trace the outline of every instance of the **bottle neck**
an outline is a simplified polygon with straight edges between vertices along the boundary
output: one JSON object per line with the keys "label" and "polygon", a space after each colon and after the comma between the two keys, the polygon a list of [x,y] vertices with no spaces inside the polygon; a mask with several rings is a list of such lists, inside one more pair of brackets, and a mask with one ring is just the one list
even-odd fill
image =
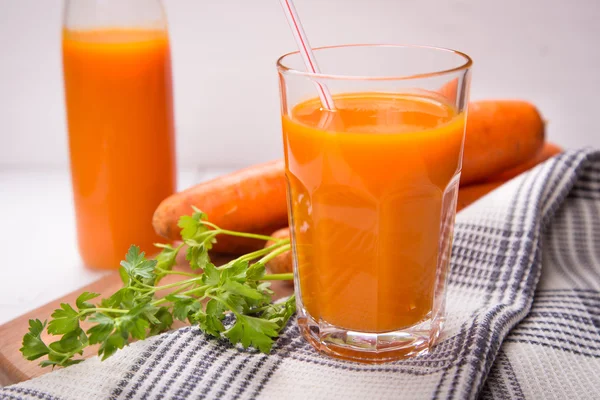
{"label": "bottle neck", "polygon": [[161,0],[65,0],[63,19],[63,27],[68,30],[114,29],[121,29],[125,28],[138,29],[167,30],[167,22],[163,6]]}

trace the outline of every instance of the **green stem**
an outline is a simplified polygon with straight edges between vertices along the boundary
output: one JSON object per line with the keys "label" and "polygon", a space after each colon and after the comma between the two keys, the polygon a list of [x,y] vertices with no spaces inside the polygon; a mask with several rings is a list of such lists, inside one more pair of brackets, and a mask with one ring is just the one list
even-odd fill
{"label": "green stem", "polygon": [[155,286],[148,285],[140,281],[134,276],[130,275],[131,279],[135,282],[149,289],[153,288]]}
{"label": "green stem", "polygon": [[[194,294],[199,291],[205,291],[211,286],[209,285],[204,285],[206,286],[201,286],[187,291],[181,294],[186,295]],[[198,300],[200,300],[199,298]]]}
{"label": "green stem", "polygon": [[164,270],[161,270],[161,273],[167,275],[179,275],[193,277],[198,277],[198,274],[191,273],[182,271]]}
{"label": "green stem", "polygon": [[267,248],[260,249],[242,256],[233,261],[250,261],[272,252],[279,248],[288,244],[289,240],[285,239],[279,243],[277,243]]}
{"label": "green stem", "polygon": [[[205,225],[211,227],[220,234],[224,234],[232,236],[251,238],[268,241],[271,240],[277,242],[281,241],[282,239],[280,239],[265,235],[256,234],[241,232],[234,231],[223,229],[214,224],[207,221],[199,221]],[[288,239],[283,239],[284,241]]]}
{"label": "green stem", "polygon": [[191,285],[193,285],[193,283],[191,283],[184,285],[184,286],[177,289],[170,293],[171,294],[178,294],[180,293]]}
{"label": "green stem", "polygon": [[195,275],[194,276],[196,277],[187,280],[179,281],[169,284],[161,286],[153,287],[153,292],[155,292],[161,290],[168,289],[179,286],[196,282],[201,280],[202,278],[201,276]]}
{"label": "green stem", "polygon": [[165,298],[160,298],[162,299],[159,299],[150,303],[151,305],[156,306],[157,306],[169,301]]}
{"label": "green stem", "polygon": [[80,346],[72,352],[70,353],[65,353],[50,349],[51,353],[64,357],[60,362],[61,364],[68,360],[68,359],[72,357],[84,348]]}
{"label": "green stem", "polygon": [[284,280],[291,280],[295,279],[293,273],[283,273],[279,274],[273,274],[265,275],[259,280],[263,281],[267,281]]}
{"label": "green stem", "polygon": [[88,308],[90,309],[85,309],[80,311],[79,314],[81,315],[95,312],[106,313],[116,313],[125,314],[129,312],[129,310],[125,310],[109,308]]}
{"label": "green stem", "polygon": [[137,292],[148,292],[152,289],[148,288],[139,288],[130,286],[129,289],[133,290]]}
{"label": "green stem", "polygon": [[291,247],[292,246],[288,244],[282,246],[278,249],[269,253],[258,261],[259,263],[266,264],[266,263],[279,255],[288,251],[290,251]]}
{"label": "green stem", "polygon": [[[169,294],[169,295],[182,293],[181,294],[184,295],[189,295],[201,290],[205,290],[210,287],[206,285],[204,286],[198,287],[181,293],[181,292],[192,284],[193,283],[189,283],[185,285],[170,293]],[[151,303],[154,307],[155,306],[162,304],[169,301],[164,297],[156,300]],[[200,301],[202,299],[200,298],[196,300]]]}
{"label": "green stem", "polygon": [[272,304],[269,304],[264,306],[250,310],[250,313],[254,315],[258,314],[262,312],[268,308],[272,306]]}

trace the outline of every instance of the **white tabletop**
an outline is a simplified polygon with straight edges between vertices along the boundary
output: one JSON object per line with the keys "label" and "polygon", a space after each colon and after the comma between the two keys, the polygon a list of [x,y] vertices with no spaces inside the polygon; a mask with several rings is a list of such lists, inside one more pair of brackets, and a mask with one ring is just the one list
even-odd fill
{"label": "white tabletop", "polygon": [[[68,170],[34,170],[0,170],[0,241],[1,245],[0,276],[0,325],[10,320],[90,283],[107,272],[88,269],[82,263],[77,252],[75,225],[69,174]],[[179,172],[178,185],[181,189],[224,172],[218,169],[201,172],[188,169]]]}

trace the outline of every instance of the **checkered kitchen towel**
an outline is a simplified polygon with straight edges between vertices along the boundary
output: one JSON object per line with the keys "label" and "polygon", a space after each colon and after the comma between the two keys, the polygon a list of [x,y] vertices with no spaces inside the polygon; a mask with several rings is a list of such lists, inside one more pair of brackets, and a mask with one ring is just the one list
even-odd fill
{"label": "checkered kitchen towel", "polygon": [[538,399],[544,398],[571,399],[600,398],[600,152],[578,151],[564,154],[515,179],[458,215],[447,297],[448,319],[444,336],[431,354],[408,360],[381,365],[365,365],[334,360],[317,354],[300,336],[294,324],[290,324],[270,355],[233,348],[226,343],[209,339],[195,328],[187,327],[134,344],[102,363],[95,358],[78,365],[57,371],[27,382],[0,389],[1,399],[113,399],[256,398],[279,399],[296,398],[319,399],[431,398]]}

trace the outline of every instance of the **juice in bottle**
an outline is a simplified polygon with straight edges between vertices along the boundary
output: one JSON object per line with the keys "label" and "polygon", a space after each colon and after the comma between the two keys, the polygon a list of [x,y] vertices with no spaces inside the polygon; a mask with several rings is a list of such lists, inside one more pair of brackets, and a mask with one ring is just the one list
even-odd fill
{"label": "juice in bottle", "polygon": [[159,240],[152,228],[152,215],[159,202],[175,191],[175,168],[173,112],[170,55],[168,35],[164,30],[134,29],[67,30],[63,31],[63,61],[69,137],[70,159],[80,254],[87,265],[98,268],[117,268],[131,244],[139,245],[145,251],[153,252],[152,243]]}
{"label": "juice in bottle", "polygon": [[292,231],[303,314],[315,324],[357,332],[382,333],[402,330],[428,320],[432,315],[436,290],[447,263],[444,244],[449,242],[444,226],[452,226],[454,200],[459,176],[465,116],[437,97],[411,94],[349,93],[335,97],[336,112],[324,110],[317,98],[298,104],[282,119]]}

